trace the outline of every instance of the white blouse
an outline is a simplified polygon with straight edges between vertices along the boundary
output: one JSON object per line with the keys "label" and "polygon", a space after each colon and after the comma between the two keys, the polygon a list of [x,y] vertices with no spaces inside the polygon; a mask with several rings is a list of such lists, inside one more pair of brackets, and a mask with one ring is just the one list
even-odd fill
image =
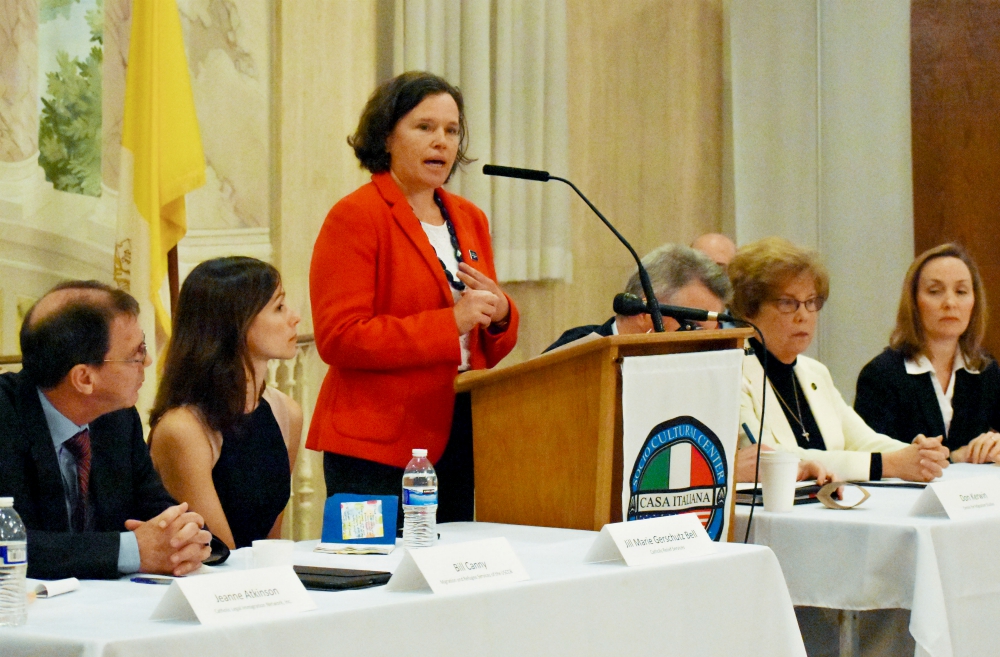
{"label": "white blouse", "polygon": [[[435,226],[421,221],[422,227],[437,255],[457,282],[458,263],[452,243],[450,234],[446,224]],[[469,333],[459,337],[462,361],[458,371],[463,372],[470,368],[469,361],[470,357],[469,342]],[[454,301],[457,303],[463,294],[451,287]]]}
{"label": "white blouse", "polygon": [[949,431],[953,413],[952,400],[954,392],[956,373],[963,369],[973,374],[978,374],[979,372],[967,366],[963,355],[959,349],[953,359],[952,372],[947,389],[943,391],[933,366],[927,356],[921,355],[915,360],[905,359],[905,369],[908,374],[917,376],[930,372],[932,383],[940,409],[946,437]]}

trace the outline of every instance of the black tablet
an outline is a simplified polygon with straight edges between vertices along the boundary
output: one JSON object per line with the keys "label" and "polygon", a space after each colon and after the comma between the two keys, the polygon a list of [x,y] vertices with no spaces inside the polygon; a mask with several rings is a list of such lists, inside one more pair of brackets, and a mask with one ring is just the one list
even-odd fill
{"label": "black tablet", "polygon": [[391,572],[362,570],[294,565],[294,570],[305,588],[315,590],[339,590],[372,587],[386,584],[391,577]]}

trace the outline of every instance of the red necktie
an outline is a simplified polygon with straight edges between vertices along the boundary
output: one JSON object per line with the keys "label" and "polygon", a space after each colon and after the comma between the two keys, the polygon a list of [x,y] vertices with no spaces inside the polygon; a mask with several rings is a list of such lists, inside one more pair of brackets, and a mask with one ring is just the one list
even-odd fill
{"label": "red necktie", "polygon": [[91,463],[91,446],[88,429],[84,429],[64,443],[75,458],[78,478],[78,494],[77,503],[73,511],[72,519],[74,531],[81,532],[85,530],[86,511],[89,489],[89,482]]}

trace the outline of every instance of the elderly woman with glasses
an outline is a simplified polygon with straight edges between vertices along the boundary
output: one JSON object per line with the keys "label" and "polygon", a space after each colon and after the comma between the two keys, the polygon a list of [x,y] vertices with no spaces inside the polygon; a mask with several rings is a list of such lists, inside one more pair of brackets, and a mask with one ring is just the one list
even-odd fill
{"label": "elderly woman with glasses", "polygon": [[[824,364],[802,355],[815,335],[818,316],[829,294],[829,277],[817,254],[800,248],[783,239],[771,237],[743,246],[728,267],[734,290],[732,310],[738,316],[758,325],[767,347],[753,338],[754,353],[744,361],[741,401],[741,422],[758,428],[763,406],[767,406],[761,442],[776,449],[796,453],[802,458],[815,460],[845,480],[876,480],[886,476],[927,482],[941,475],[947,465],[948,451],[939,438],[918,437],[909,445],[873,431],[842,398]],[[768,385],[762,388],[766,362]]]}

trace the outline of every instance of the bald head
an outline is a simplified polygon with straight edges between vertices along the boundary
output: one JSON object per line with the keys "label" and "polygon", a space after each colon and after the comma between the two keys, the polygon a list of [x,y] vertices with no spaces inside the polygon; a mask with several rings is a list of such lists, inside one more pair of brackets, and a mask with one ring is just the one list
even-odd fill
{"label": "bald head", "polygon": [[111,324],[119,315],[137,316],[139,310],[137,302],[127,293],[95,281],[67,281],[56,286],[42,297],[26,314],[20,333],[23,370],[33,378],[39,387],[47,389],[57,385],[76,364],[101,364],[109,348]]}
{"label": "bald head", "polygon": [[707,255],[716,263],[725,269],[736,253],[736,247],[733,241],[725,235],[717,233],[709,233],[700,236],[693,241],[690,247]]}
{"label": "bald head", "polygon": [[112,306],[111,297],[108,291],[87,287],[67,287],[63,288],[57,288],[47,293],[29,310],[24,319],[29,328],[34,328],[39,323],[71,305],[106,307]]}

